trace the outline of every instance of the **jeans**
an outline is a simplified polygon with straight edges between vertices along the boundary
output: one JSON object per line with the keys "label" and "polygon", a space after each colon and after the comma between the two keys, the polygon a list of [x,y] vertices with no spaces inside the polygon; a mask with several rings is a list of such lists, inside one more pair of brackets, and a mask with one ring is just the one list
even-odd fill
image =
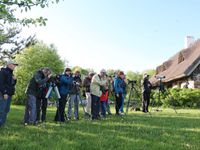
{"label": "jeans", "polygon": [[122,113],[124,112],[124,103],[125,95],[122,95],[122,103],[121,107],[119,111]]}
{"label": "jeans", "polygon": [[33,95],[28,94],[28,99],[26,103],[24,118],[24,123],[28,123],[32,124],[36,123],[36,114],[37,116],[36,109],[36,97]]}
{"label": "jeans", "polygon": [[8,114],[10,110],[11,100],[11,96],[8,96],[8,99],[6,100],[5,101],[2,95],[0,95],[0,126],[4,125],[6,121],[7,117],[7,113]]}
{"label": "jeans", "polygon": [[75,119],[78,119],[79,118],[79,114],[78,113],[79,108],[78,105],[79,107],[80,95],[79,94],[75,95],[77,94],[72,94],[71,96],[70,94],[70,99],[68,105],[68,118],[71,118],[72,116],[72,108],[74,103],[74,115]]}
{"label": "jeans", "polygon": [[106,101],[102,101],[100,102],[101,104],[101,115],[104,117],[106,117],[106,109],[107,105]]}
{"label": "jeans", "polygon": [[106,110],[108,114],[111,114],[110,105],[110,101],[108,99],[106,102]]}
{"label": "jeans", "polygon": [[92,105],[91,109],[92,119],[97,119],[101,116],[99,114],[100,108],[100,97],[96,96],[91,94],[92,100]]}

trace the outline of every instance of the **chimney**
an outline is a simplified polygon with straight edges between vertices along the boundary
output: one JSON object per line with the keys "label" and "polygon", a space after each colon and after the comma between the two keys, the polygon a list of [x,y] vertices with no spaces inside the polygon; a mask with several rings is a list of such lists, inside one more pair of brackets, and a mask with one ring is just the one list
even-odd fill
{"label": "chimney", "polygon": [[192,36],[186,36],[185,39],[185,48],[187,48],[191,47],[194,42],[195,42],[195,38]]}

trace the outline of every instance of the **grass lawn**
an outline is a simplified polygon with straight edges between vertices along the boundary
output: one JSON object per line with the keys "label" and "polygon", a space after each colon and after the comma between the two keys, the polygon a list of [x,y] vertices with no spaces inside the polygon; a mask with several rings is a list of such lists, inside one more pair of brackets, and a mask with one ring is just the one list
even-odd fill
{"label": "grass lawn", "polygon": [[117,150],[127,150],[125,149],[134,150],[178,150],[187,149],[200,150],[200,110],[188,109],[181,109],[177,110],[178,114],[175,113],[173,109],[165,109],[161,112],[151,112],[151,116],[148,114],[144,114],[140,112],[131,112],[127,115],[122,117],[110,116],[106,119],[101,121],[96,121],[86,120],[81,117],[79,121],[71,121],[64,124],[57,124],[53,122],[55,112],[55,108],[52,107],[48,109],[47,118],[47,122],[38,126],[28,126],[24,127],[21,123],[24,111],[24,106],[12,106],[11,111],[9,114],[6,126],[0,129],[0,150],[9,149],[7,150],[40,149],[44,150],[47,149],[52,149],[54,150],[59,149],[72,150],[70,149],[79,150],[108,150],[112,149]]}

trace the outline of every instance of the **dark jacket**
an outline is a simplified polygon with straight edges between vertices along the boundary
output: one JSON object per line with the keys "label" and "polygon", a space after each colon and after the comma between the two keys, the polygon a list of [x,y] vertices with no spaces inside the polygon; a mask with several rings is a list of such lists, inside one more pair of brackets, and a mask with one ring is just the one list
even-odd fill
{"label": "dark jacket", "polygon": [[90,92],[90,88],[91,80],[89,77],[86,77],[83,82],[83,87],[85,88],[85,92]]}
{"label": "dark jacket", "polygon": [[2,68],[0,72],[0,91],[2,95],[7,94],[10,96],[14,95],[15,91],[16,80],[13,79],[13,70],[11,70],[11,69],[7,67],[8,68]]}
{"label": "dark jacket", "polygon": [[150,93],[151,92],[151,88],[152,86],[149,80],[145,78],[144,78],[141,83],[142,89],[142,93]]}
{"label": "dark jacket", "polygon": [[43,70],[40,70],[36,72],[30,81],[27,87],[26,93],[31,95],[38,96],[39,93],[41,88],[44,86],[49,79],[48,77],[45,77],[42,71]]}
{"label": "dark jacket", "polygon": [[80,94],[80,88],[82,81],[80,77],[78,76],[73,76],[73,84],[71,84],[70,93],[71,94]]}

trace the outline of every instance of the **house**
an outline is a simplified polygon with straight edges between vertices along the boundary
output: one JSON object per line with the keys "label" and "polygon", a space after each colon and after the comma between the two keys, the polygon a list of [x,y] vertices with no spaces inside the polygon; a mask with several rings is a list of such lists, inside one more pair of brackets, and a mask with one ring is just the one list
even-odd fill
{"label": "house", "polygon": [[[181,88],[185,87],[192,88],[199,88],[200,90],[200,40],[196,40],[191,46],[187,48],[182,50],[166,61],[161,65],[156,68],[156,76],[159,77],[166,77],[162,79],[162,80],[164,84],[165,85],[170,88]],[[154,77],[153,76],[150,80],[152,83],[154,85],[158,84],[158,80]]]}

